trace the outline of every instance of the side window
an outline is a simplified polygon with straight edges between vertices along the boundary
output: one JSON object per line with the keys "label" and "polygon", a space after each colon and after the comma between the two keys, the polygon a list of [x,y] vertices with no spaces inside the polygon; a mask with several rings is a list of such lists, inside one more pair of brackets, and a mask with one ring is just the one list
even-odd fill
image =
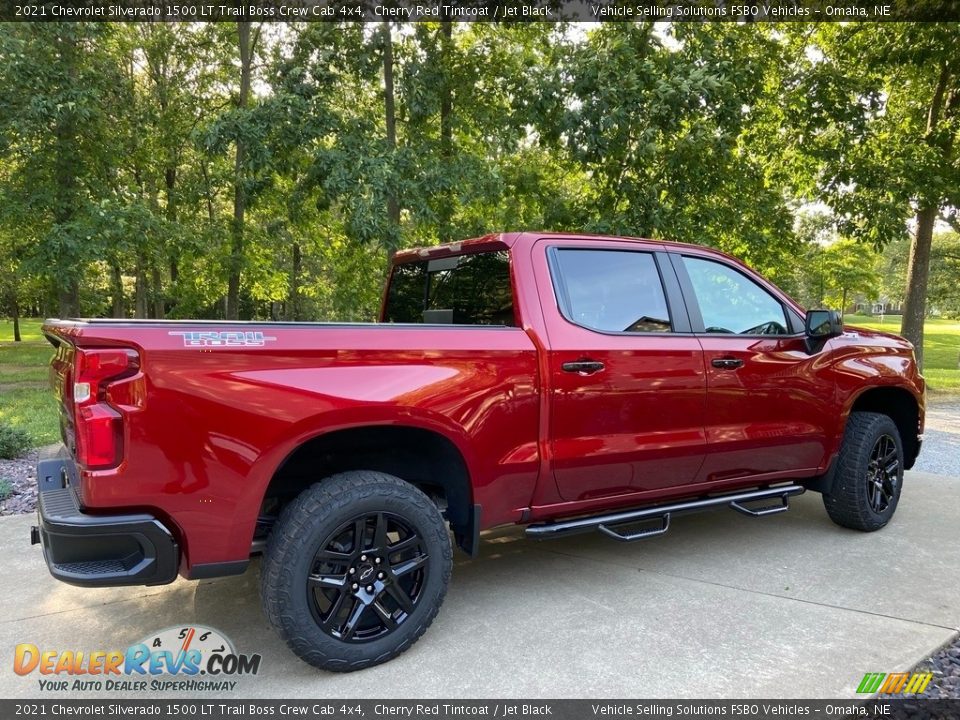
{"label": "side window", "polygon": [[555,254],[554,273],[559,276],[553,278],[565,317],[574,323],[590,329],[607,332],[672,332],[663,286],[653,255],[645,252],[608,250],[558,249]]}
{"label": "side window", "polygon": [[698,302],[706,333],[778,335],[789,334],[787,321],[782,304],[768,292],[743,274],[722,263],[686,256],[682,258]]}

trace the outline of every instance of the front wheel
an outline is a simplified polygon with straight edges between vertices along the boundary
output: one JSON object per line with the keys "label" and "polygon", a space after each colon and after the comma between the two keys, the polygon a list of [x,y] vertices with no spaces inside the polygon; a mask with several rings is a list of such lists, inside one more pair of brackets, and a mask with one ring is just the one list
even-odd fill
{"label": "front wheel", "polygon": [[261,596],[266,616],[280,636],[296,654],[311,665],[331,671],[353,671],[388,661],[409,648],[435,619],[444,598],[452,569],[452,548],[444,522],[435,504],[418,489],[394,476],[370,471],[355,471],[335,475],[305,490],[282,511],[265,549],[261,578]]}
{"label": "front wheel", "polygon": [[902,442],[896,425],[889,416],[870,412],[853,412],[848,419],[832,489],[822,497],[828,514],[837,525],[863,531],[875,531],[886,525],[894,514],[901,494],[904,467]]}

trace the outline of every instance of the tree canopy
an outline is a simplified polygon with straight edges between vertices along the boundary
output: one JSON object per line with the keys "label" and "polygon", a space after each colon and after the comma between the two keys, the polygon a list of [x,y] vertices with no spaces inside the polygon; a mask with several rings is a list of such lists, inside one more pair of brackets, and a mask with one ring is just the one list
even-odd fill
{"label": "tree canopy", "polygon": [[[951,259],[956,242],[943,223],[956,223],[960,174],[955,146],[960,120],[956,50],[960,30],[949,24],[851,24],[614,23],[588,26],[435,22],[411,24],[105,24],[62,23],[0,25],[0,300],[14,313],[153,317],[317,319],[373,319],[389,254],[400,248],[516,229],[584,230],[702,243],[736,254],[796,293],[810,284],[798,276],[798,260],[823,245],[803,229],[800,217],[811,202],[828,209],[824,229],[840,260],[913,241],[897,271],[913,279],[900,285],[911,318],[924,315],[929,257]],[[849,291],[880,284],[875,276],[862,276]],[[936,310],[957,307],[944,299]]]}

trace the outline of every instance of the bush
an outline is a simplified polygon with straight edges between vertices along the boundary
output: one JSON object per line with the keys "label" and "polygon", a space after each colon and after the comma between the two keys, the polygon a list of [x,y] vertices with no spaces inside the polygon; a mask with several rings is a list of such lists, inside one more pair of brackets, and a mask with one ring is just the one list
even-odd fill
{"label": "bush", "polygon": [[0,458],[11,459],[19,457],[32,447],[33,443],[29,435],[21,429],[0,423]]}
{"label": "bush", "polygon": [[13,492],[13,486],[12,481],[6,478],[0,478],[0,501],[6,500]]}

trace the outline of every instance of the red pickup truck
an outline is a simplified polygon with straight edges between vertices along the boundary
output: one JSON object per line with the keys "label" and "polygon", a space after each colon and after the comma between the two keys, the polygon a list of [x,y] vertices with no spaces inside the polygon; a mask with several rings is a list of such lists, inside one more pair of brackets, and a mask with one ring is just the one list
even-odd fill
{"label": "red pickup truck", "polygon": [[596,530],[623,542],[663,533],[677,514],[725,506],[756,517],[785,511],[790,497],[811,489],[822,493],[827,512],[841,526],[870,532],[887,524],[897,507],[903,476],[921,450],[925,387],[909,343],[893,335],[843,327],[836,312],[804,309],[738,261],[716,251],[691,245],[608,237],[543,233],[508,233],[397,254],[393,263],[378,324],[92,320],[50,320],[43,331],[56,348],[50,371],[60,408],[64,451],[39,465],[39,526],[31,530],[54,577],[80,586],[154,584],[243,573],[253,554],[262,553],[261,590],[265,615],[295,653],[314,666],[345,672],[396,657],[424,632],[441,605],[452,570],[452,543],[475,555],[481,529],[520,523],[533,538]]}

